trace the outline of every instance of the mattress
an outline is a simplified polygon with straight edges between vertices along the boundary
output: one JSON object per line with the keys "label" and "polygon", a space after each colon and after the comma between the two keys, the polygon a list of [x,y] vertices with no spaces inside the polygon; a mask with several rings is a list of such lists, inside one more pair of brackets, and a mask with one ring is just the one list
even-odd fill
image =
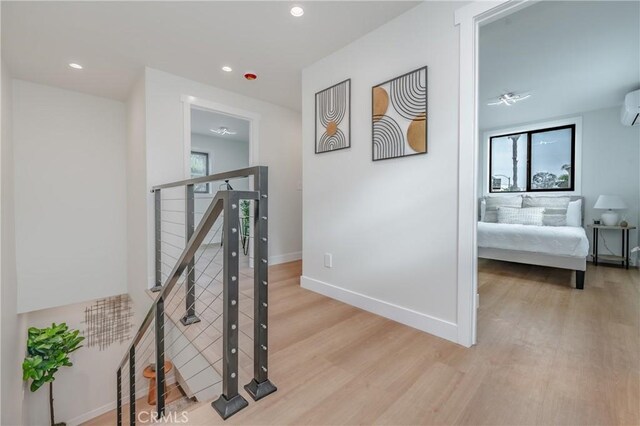
{"label": "mattress", "polygon": [[589,249],[589,243],[585,231],[582,227],[558,226],[540,226],[509,224],[479,222],[477,239],[479,247],[522,251],[552,255],[557,255],[577,257],[587,257]]}

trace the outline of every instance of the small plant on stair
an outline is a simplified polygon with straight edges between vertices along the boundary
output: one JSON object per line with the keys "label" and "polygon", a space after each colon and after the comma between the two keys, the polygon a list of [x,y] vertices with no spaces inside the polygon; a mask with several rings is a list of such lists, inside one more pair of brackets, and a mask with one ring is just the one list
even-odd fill
{"label": "small plant on stair", "polygon": [[49,383],[50,426],[56,425],[54,418],[53,387],[54,376],[60,367],[69,367],[73,365],[68,356],[81,347],[80,343],[85,339],[80,335],[78,330],[70,330],[65,323],[57,324],[53,323],[51,327],[41,329],[33,327],[28,329],[27,354],[22,365],[24,381],[31,380],[30,389],[33,393],[46,383]]}

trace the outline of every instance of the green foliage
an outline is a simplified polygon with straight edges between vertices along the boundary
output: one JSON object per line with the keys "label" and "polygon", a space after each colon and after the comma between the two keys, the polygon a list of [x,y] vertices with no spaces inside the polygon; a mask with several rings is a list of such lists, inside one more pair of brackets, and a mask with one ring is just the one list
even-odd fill
{"label": "green foliage", "polygon": [[33,393],[43,385],[54,380],[54,376],[60,367],[67,366],[72,366],[68,355],[81,347],[80,343],[84,340],[84,336],[79,336],[79,330],[69,330],[67,325],[64,323],[57,325],[54,322],[51,327],[39,329],[34,327],[29,328],[28,332],[27,349],[27,355],[24,360],[22,365],[23,371],[23,380],[32,380],[30,389]]}

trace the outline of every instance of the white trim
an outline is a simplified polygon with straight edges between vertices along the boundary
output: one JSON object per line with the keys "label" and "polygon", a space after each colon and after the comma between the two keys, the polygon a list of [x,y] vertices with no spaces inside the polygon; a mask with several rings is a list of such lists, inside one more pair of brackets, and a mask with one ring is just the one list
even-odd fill
{"label": "white trim", "polygon": [[301,250],[296,252],[286,253],[279,255],[269,256],[269,265],[275,265],[295,261],[302,259],[302,254]]}
{"label": "white trim", "polygon": [[[183,103],[183,143],[184,147],[183,158],[183,167],[185,179],[190,179],[191,127],[191,111],[192,107],[214,112],[249,121],[250,125],[249,134],[249,167],[259,163],[259,127],[261,115],[252,111],[237,108],[189,95],[182,95],[181,100]],[[253,268],[253,243],[249,248],[250,267]],[[253,236],[253,220],[251,220],[249,234]],[[249,189],[253,190],[253,180],[249,180]]]}
{"label": "white trim", "polygon": [[574,191],[532,192],[520,192],[516,194],[533,194],[541,196],[580,195],[582,182],[582,116],[576,116],[567,118],[518,125],[507,128],[495,129],[490,129],[484,132],[481,142],[483,145],[483,156],[482,160],[483,168],[483,177],[482,187],[483,195],[499,196],[502,195],[514,195],[514,193],[489,192],[489,138],[495,136],[502,134],[515,133],[547,128],[558,127],[568,125],[575,125],[575,150]]}
{"label": "white trim", "polygon": [[355,292],[324,282],[301,275],[301,287],[364,310],[448,340],[454,342],[458,342],[458,332],[456,324],[440,319],[403,307],[396,305]]}
{"label": "white trim", "polygon": [[477,317],[476,313],[477,275],[477,245],[476,241],[478,209],[477,192],[477,165],[478,151],[477,98],[478,62],[477,56],[479,24],[488,22],[532,3],[515,0],[499,0],[490,2],[476,1],[455,11],[455,23],[460,26],[459,114],[458,217],[457,314],[457,342],[468,347],[476,343],[476,331]]}
{"label": "white trim", "polygon": [[84,423],[110,411],[116,410],[116,400],[97,408],[66,421],[66,424],[70,426],[75,426]]}

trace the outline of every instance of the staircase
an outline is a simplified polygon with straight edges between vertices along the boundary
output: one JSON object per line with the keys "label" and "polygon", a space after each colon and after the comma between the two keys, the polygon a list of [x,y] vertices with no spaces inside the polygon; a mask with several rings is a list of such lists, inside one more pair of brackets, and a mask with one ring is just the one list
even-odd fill
{"label": "staircase", "polygon": [[212,401],[211,406],[225,420],[249,404],[238,392],[239,380],[246,381],[245,390],[256,401],[277,390],[268,378],[268,303],[268,172],[267,167],[258,166],[157,186],[152,189],[155,201],[155,286],[151,289],[155,298],[116,372],[118,425],[128,421],[131,426],[144,419],[176,419],[186,408]]}

